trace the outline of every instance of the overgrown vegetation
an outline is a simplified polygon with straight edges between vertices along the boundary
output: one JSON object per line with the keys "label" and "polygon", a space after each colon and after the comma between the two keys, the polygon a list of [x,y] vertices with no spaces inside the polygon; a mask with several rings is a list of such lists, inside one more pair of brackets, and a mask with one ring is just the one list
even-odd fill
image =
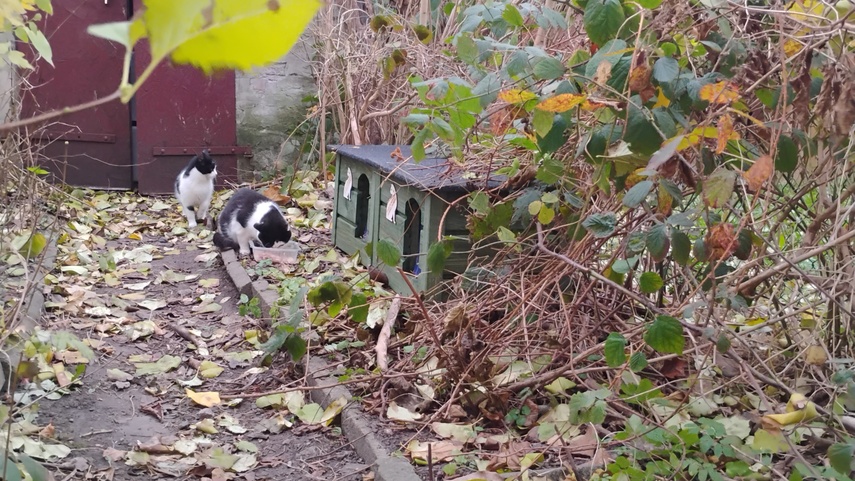
{"label": "overgrown vegetation", "polygon": [[[612,455],[588,453],[599,461],[610,459],[601,479],[645,479],[669,473],[663,465],[683,459],[687,478],[770,477],[849,479],[854,447],[847,407],[852,374],[853,180],[851,149],[853,74],[851,4],[813,1],[731,3],[719,2],[580,0],[569,2],[459,1],[373,4],[370,11],[330,7],[322,37],[321,107],[345,143],[411,143],[415,158],[449,157],[452,168],[466,172],[476,185],[495,175],[507,181],[499,189],[475,192],[469,196],[471,237],[506,246],[491,264],[471,273],[451,285],[451,300],[424,311],[417,305],[408,306],[412,345],[429,348],[427,359],[416,361],[397,345],[392,371],[437,370],[406,386],[382,384],[377,408],[392,411],[388,400],[429,391],[429,421],[446,421],[463,411],[481,427],[537,432],[538,451],[557,454],[578,427],[578,397],[605,387],[608,408],[589,421],[599,426],[594,439]],[[557,381],[573,384],[562,432],[545,434],[543,417],[519,415],[523,407],[557,416],[567,405],[547,388]],[[431,269],[441,269],[447,241],[435,239]],[[714,433],[733,450],[716,452],[698,429]],[[615,458],[614,446],[639,447],[647,454]],[[795,392],[788,417],[775,416]],[[746,419],[757,422],[746,429],[731,428]],[[484,442],[466,439],[454,449]]]}

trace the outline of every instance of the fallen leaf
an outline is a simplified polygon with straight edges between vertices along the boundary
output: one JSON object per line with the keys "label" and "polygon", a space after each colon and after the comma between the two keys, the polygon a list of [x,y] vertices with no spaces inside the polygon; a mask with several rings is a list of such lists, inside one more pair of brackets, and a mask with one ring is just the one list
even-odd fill
{"label": "fallen leaf", "polygon": [[163,300],[144,300],[146,301],[141,301],[137,303],[139,306],[153,311],[167,306],[169,304]]}
{"label": "fallen leaf", "polygon": [[432,430],[441,437],[445,438],[449,438],[462,443],[469,443],[474,441],[477,435],[473,424],[459,424],[435,422],[431,424]]}
{"label": "fallen leaf", "polygon": [[397,421],[408,422],[412,422],[423,418],[422,414],[413,412],[405,408],[398,405],[395,401],[390,401],[386,414],[389,419]]}
{"label": "fallen leaf", "polygon": [[181,358],[170,355],[164,355],[155,362],[145,362],[135,363],[136,371],[134,376],[149,375],[160,375],[178,367],[181,363]]}
{"label": "fallen leaf", "polygon": [[190,426],[191,428],[207,434],[214,434],[219,433],[214,424],[214,419],[207,418],[199,422]]}
{"label": "fallen leaf", "polygon": [[217,251],[198,255],[195,257],[195,261],[200,262],[207,262],[211,261],[216,258],[219,254]]}
{"label": "fallen leaf", "polygon": [[203,288],[209,288],[218,287],[220,283],[220,279],[216,278],[212,278],[208,279],[200,279],[198,282],[199,286]]}
{"label": "fallen leaf", "polygon": [[421,442],[417,440],[413,440],[407,445],[406,450],[412,459],[426,461],[428,460],[428,450],[430,445],[430,454],[433,462],[447,461],[452,459],[461,452],[464,444],[451,440],[431,442]]}
{"label": "fallen leaf", "polygon": [[201,377],[206,378],[213,378],[219,376],[224,370],[224,368],[211,361],[206,360],[201,362],[199,369],[199,373]]}
{"label": "fallen leaf", "polygon": [[280,205],[286,205],[291,201],[291,197],[280,192],[280,189],[273,185],[271,185],[261,192],[269,199],[275,202]]}
{"label": "fallen leaf", "polygon": [[151,283],[153,281],[146,281],[142,282],[129,284],[125,284],[124,283],[123,288],[135,291],[141,291],[148,287]]}
{"label": "fallen leaf", "polygon": [[211,407],[217,405],[221,403],[219,393],[215,392],[196,392],[189,389],[185,389],[186,395],[197,404],[207,407]]}
{"label": "fallen leaf", "polygon": [[311,425],[320,423],[324,410],[319,404],[315,403],[303,405],[297,412],[294,413],[303,423]]}

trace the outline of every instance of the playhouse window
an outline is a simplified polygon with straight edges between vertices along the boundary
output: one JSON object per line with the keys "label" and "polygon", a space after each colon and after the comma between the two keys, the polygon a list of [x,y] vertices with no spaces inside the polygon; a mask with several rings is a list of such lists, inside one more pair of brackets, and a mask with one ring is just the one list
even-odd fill
{"label": "playhouse window", "polygon": [[368,177],[363,173],[358,179],[357,186],[356,218],[355,237],[361,239],[367,237],[368,231],[368,218],[369,210],[370,188]]}
{"label": "playhouse window", "polygon": [[405,228],[403,238],[403,255],[404,259],[403,266],[404,271],[415,274],[420,274],[420,268],[418,263],[420,246],[420,236],[422,227],[420,207],[418,202],[414,199],[410,199],[406,204],[405,209]]}

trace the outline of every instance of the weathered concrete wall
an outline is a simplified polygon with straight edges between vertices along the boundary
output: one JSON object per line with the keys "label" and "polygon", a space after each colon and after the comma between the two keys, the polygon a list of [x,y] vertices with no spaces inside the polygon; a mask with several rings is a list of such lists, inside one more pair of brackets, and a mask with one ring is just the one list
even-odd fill
{"label": "weathered concrete wall", "polygon": [[253,158],[239,166],[241,178],[249,178],[271,170],[280,155],[279,167],[293,163],[299,147],[305,139],[305,135],[295,134],[290,141],[284,142],[305,119],[307,105],[303,100],[306,96],[316,94],[317,88],[312,76],[309,61],[311,53],[311,40],[305,35],[287,56],[275,64],[248,74],[238,72],[236,78],[236,112],[238,145],[251,145],[254,154]]}
{"label": "weathered concrete wall", "polygon": [[[6,120],[10,110],[11,104],[15,94],[13,88],[15,77],[15,70],[10,66],[4,62],[0,62],[0,121]],[[14,35],[10,32],[4,32],[0,34],[0,42],[14,42]]]}

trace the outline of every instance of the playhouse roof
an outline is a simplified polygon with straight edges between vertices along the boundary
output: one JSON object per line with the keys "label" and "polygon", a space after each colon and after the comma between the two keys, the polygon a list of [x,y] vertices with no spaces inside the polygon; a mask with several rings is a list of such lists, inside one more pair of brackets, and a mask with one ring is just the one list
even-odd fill
{"label": "playhouse roof", "polygon": [[[410,146],[402,145],[335,145],[328,147],[333,151],[351,158],[377,169],[398,182],[416,187],[422,190],[449,194],[470,192],[484,187],[484,180],[483,176],[467,178],[463,176],[467,171],[448,159],[440,158],[427,158],[417,163],[412,158]],[[487,188],[494,188],[499,186],[507,179],[503,176],[494,175],[488,179]],[[400,149],[400,154],[405,160],[391,156],[396,149]]]}

